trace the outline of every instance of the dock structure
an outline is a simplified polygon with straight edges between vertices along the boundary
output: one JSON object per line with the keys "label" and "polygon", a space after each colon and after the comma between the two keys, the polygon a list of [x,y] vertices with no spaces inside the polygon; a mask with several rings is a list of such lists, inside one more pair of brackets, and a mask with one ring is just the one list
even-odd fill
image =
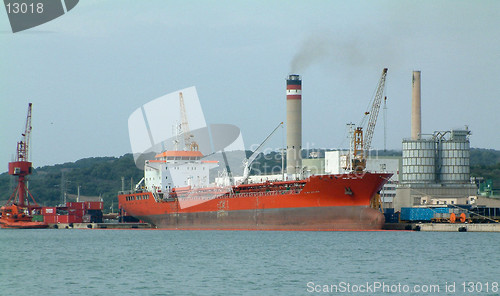
{"label": "dock structure", "polygon": [[383,227],[384,230],[399,230],[433,232],[500,232],[500,223],[385,223]]}
{"label": "dock structure", "polygon": [[59,223],[55,224],[49,224],[49,228],[60,229],[146,229],[155,228],[151,224],[147,223]]}

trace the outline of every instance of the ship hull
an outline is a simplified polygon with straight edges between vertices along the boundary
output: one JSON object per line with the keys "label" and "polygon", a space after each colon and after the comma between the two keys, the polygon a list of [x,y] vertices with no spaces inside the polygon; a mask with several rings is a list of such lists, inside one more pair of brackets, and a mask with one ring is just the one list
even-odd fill
{"label": "ship hull", "polygon": [[4,221],[0,221],[0,227],[2,228],[21,229],[38,229],[47,228],[49,224],[42,222],[16,222]]}
{"label": "ship hull", "polygon": [[155,200],[151,193],[132,193],[119,195],[120,208],[127,214],[154,225],[158,228],[167,229],[235,230],[380,230],[384,222],[384,216],[377,210],[370,208],[370,201],[390,177],[390,174],[377,174],[367,173],[362,175],[336,175],[316,176],[300,181],[286,183],[282,182],[255,184],[237,187],[233,188],[236,193],[219,195],[213,198],[196,201],[196,197],[184,202],[181,198],[168,201]]}
{"label": "ship hull", "polygon": [[5,218],[4,217],[0,218],[0,227],[3,228],[24,229],[32,229],[47,228],[49,224],[42,222],[29,221],[30,217],[26,216],[24,220],[19,220],[15,219]]}
{"label": "ship hull", "polygon": [[374,230],[381,229],[384,222],[384,217],[380,212],[368,207],[356,206],[343,206],[339,207],[323,207],[267,209],[186,213],[171,214],[144,216],[138,216],[139,219],[157,226],[157,228],[165,229],[194,230],[296,230],[321,231],[344,230]]}
{"label": "ship hull", "polygon": [[16,205],[8,205],[0,208],[0,228],[25,229],[30,229],[47,228],[49,224],[42,222],[32,221],[32,217],[26,214],[23,209]]}

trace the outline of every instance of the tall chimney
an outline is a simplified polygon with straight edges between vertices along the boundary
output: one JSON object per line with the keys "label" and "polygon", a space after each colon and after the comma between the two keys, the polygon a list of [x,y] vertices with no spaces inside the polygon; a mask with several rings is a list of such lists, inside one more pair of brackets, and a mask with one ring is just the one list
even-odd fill
{"label": "tall chimney", "polygon": [[421,78],[421,71],[413,71],[412,88],[412,102],[411,125],[411,138],[414,140],[419,140],[421,137],[421,82],[420,84]]}
{"label": "tall chimney", "polygon": [[287,132],[286,130],[287,138],[287,174],[293,174],[300,173],[302,166],[301,154],[302,142],[302,130],[301,107],[301,80],[299,75],[293,74],[288,76],[287,83],[286,97],[287,101],[286,107],[287,109]]}

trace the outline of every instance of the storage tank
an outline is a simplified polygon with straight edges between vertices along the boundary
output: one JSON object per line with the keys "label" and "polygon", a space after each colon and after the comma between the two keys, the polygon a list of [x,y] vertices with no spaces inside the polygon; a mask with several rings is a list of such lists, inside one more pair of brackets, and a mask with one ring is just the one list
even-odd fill
{"label": "storage tank", "polygon": [[438,167],[439,179],[442,183],[469,183],[470,179],[470,143],[468,137],[470,130],[453,130],[449,140],[443,140],[438,142],[438,149],[440,162]]}
{"label": "storage tank", "polygon": [[403,155],[402,176],[401,183],[436,183],[436,141],[433,139],[422,139],[418,140],[408,139],[403,139]]}

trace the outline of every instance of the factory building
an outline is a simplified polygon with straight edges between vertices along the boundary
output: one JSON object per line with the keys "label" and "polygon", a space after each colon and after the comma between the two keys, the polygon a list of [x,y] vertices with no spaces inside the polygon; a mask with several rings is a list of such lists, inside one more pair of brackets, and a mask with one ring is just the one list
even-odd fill
{"label": "factory building", "polygon": [[304,173],[309,176],[312,175],[316,175],[325,174],[325,158],[319,158],[318,154],[319,153],[315,152],[309,155],[309,158],[302,159],[302,164]]}
{"label": "factory building", "polygon": [[471,197],[476,195],[477,189],[475,184],[470,182],[470,146],[469,137],[471,133],[468,129],[435,132],[431,135],[423,136],[421,132],[421,118],[420,71],[413,71],[412,94],[411,138],[402,140],[402,167],[401,180],[396,189],[396,197],[394,201],[394,208],[399,211],[401,207],[409,207],[430,204],[455,204],[459,202],[472,203]]}

